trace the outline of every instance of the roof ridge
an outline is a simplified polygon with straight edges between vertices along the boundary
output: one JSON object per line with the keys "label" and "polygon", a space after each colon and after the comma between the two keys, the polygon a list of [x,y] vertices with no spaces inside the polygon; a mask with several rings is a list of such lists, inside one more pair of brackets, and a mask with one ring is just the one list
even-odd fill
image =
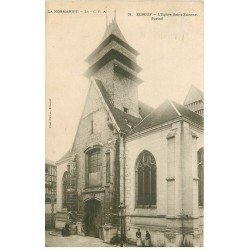
{"label": "roof ridge", "polygon": [[[186,107],[186,106],[175,101],[172,101],[178,105],[181,105],[183,109],[184,108],[186,110],[191,112],[195,114],[201,116],[194,111]],[[182,115],[181,114],[181,116],[182,116]]]}
{"label": "roof ridge", "polygon": [[168,99],[170,103],[175,110],[179,116],[182,116],[180,112],[179,112],[177,108],[174,104],[172,100]]}
{"label": "roof ridge", "polygon": [[[108,107],[105,107],[110,115],[111,118],[118,128],[118,133],[120,129],[121,131],[121,129],[117,122],[111,109],[113,108],[113,106],[110,100],[110,97],[108,93],[104,87],[101,80],[93,78],[92,77],[92,81],[98,90],[99,96],[100,94],[102,98],[101,99],[104,103],[104,107],[106,103],[106,106]],[[107,102],[105,97],[106,96],[104,96],[102,91],[103,91],[104,91],[106,95],[107,93]],[[100,83],[100,85],[102,89],[102,90],[101,90],[99,86]]]}
{"label": "roof ridge", "polygon": [[[197,118],[198,119],[200,119],[204,120],[204,118],[200,115],[198,114],[194,111],[188,108],[184,105],[177,102],[173,101],[175,104],[176,107],[176,104],[181,106],[181,108],[185,110],[187,113],[188,111],[190,115],[191,114]],[[190,117],[187,117],[187,114],[182,114],[182,111],[180,111],[182,117],[183,117],[191,121]]]}
{"label": "roof ridge", "polygon": [[99,95],[101,95],[102,102],[104,102],[104,105],[108,112],[111,118],[111,119],[116,126],[118,132],[121,132],[126,134],[130,132],[131,128],[130,125],[135,126],[137,125],[137,123],[140,119],[140,118],[124,112],[118,108],[114,106],[111,102],[110,97],[103,84],[101,80],[92,78],[94,80],[96,88],[97,88]]}
{"label": "roof ridge", "polygon": [[133,130],[134,130],[147,118],[153,111],[150,113],[141,120],[129,133],[129,134],[133,132]]}
{"label": "roof ridge", "polygon": [[150,113],[141,120],[129,133],[129,134],[133,132],[133,130],[135,130],[143,121],[155,111],[164,103],[167,101],[164,101],[163,103],[158,106],[158,107],[153,109]]}

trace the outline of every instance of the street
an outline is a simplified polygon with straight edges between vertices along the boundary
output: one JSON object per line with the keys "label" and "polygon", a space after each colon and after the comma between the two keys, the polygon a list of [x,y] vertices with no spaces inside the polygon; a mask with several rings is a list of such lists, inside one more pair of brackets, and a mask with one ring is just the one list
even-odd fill
{"label": "street", "polygon": [[45,246],[48,247],[113,247],[113,245],[105,243],[101,240],[102,239],[86,236],[72,235],[67,237],[63,237],[60,233],[55,233],[50,231],[46,231],[45,234]]}

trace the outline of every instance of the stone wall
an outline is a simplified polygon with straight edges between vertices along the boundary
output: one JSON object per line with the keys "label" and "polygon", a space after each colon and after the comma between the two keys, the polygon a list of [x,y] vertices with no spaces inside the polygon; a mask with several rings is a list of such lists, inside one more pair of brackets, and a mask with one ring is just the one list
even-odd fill
{"label": "stone wall", "polygon": [[[123,111],[123,107],[128,108],[128,113],[134,116],[139,117],[138,102],[138,88],[137,83],[130,79],[120,74],[114,72],[113,67],[115,63],[120,64],[116,60],[112,60],[104,66],[94,74],[94,78],[101,80],[107,92],[108,92],[113,105]],[[132,72],[135,74],[132,70],[128,69],[126,66],[122,66],[127,70]]]}
{"label": "stone wall", "polygon": [[[77,184],[78,198],[78,206],[80,213],[84,214],[84,202],[89,199],[98,198],[102,205],[102,222],[106,223],[110,222],[109,214],[113,212],[114,208],[119,204],[119,182],[119,162],[120,158],[119,149],[119,144],[117,145],[117,139],[119,139],[119,135],[115,129],[115,125],[109,126],[112,121],[100,98],[96,87],[91,83],[82,115],[79,124],[72,149],[72,157],[68,160],[58,166],[59,170],[57,182],[58,186],[58,208],[60,212],[62,208],[62,178],[64,173],[67,169],[67,164],[73,165],[75,164],[78,174]],[[87,171],[88,153],[95,148],[100,149],[101,160],[100,173],[100,185],[90,186],[87,180],[88,176]],[[106,174],[106,153],[110,153],[110,181],[107,183]],[[91,129],[91,122],[93,125],[93,132]]]}

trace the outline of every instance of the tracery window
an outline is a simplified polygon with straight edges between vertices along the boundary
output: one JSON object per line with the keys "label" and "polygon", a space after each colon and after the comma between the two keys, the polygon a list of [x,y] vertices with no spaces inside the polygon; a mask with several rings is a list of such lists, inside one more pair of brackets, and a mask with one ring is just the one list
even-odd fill
{"label": "tracery window", "polygon": [[143,151],[139,156],[136,163],[136,184],[137,198],[136,202],[138,206],[147,206],[156,205],[156,162],[154,157],[151,153],[147,151]]}
{"label": "tracery window", "polygon": [[197,155],[198,161],[198,176],[199,180],[198,185],[198,196],[199,206],[204,206],[204,148],[202,148],[198,151]]}

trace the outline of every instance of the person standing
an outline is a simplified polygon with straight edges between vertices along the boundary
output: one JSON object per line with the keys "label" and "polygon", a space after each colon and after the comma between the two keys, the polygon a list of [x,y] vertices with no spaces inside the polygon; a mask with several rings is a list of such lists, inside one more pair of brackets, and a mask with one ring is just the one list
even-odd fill
{"label": "person standing", "polygon": [[140,247],[142,246],[141,233],[139,228],[136,233],[136,237],[137,239],[136,244],[139,248]]}
{"label": "person standing", "polygon": [[147,231],[146,230],[145,241],[145,247],[149,247],[151,243],[151,236],[149,232]]}

